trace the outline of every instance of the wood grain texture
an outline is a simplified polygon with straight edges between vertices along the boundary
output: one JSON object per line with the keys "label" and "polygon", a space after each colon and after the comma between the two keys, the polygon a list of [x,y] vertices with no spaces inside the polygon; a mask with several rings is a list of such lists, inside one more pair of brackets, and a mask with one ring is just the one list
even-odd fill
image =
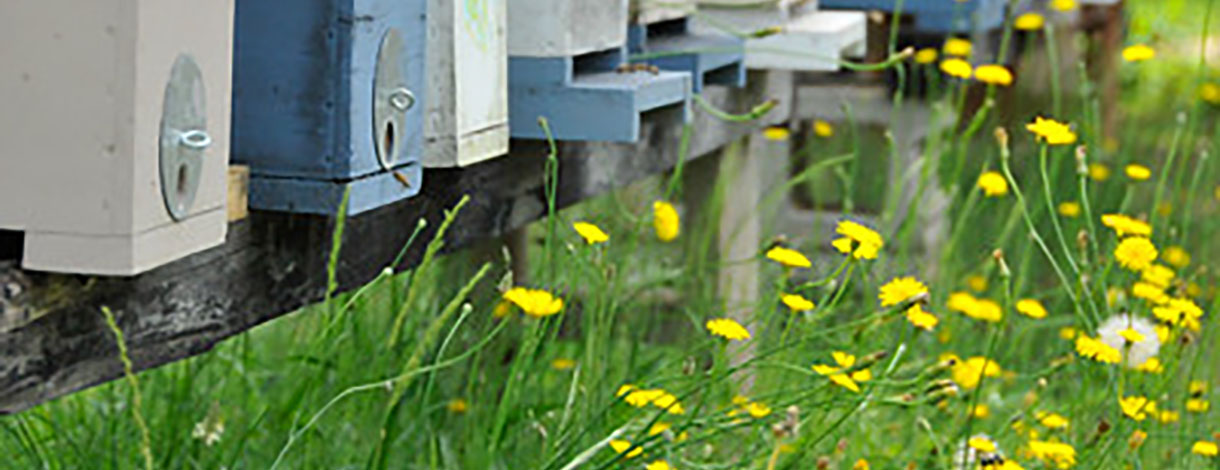
{"label": "wood grain texture", "polygon": [[[14,413],[66,394],[120,377],[121,371],[115,345],[100,313],[101,306],[112,307],[125,334],[136,369],[144,370],[208,351],[218,342],[323,298],[333,218],[252,211],[247,219],[230,225],[226,244],[133,278],[96,278],[21,271],[14,263],[0,262],[0,413]],[[466,194],[472,198],[447,236],[448,250],[459,250],[483,239],[496,237],[544,216],[545,200],[542,185],[545,142],[513,140],[509,155],[462,169],[428,169],[420,196],[371,211],[348,220],[338,274],[341,290],[351,290],[373,279],[397,254],[420,217],[430,221],[425,240],[439,224],[443,212]],[[566,206],[674,167],[684,117],[680,109],[647,114],[638,143],[561,143],[559,206]],[[708,88],[707,99],[729,112],[744,112],[765,99],[778,99],[783,103],[761,122],[725,123],[695,110],[691,156],[704,155],[763,126],[787,120],[793,83],[790,73],[753,73],[748,89]],[[420,251],[411,252],[400,269],[416,264]]]}

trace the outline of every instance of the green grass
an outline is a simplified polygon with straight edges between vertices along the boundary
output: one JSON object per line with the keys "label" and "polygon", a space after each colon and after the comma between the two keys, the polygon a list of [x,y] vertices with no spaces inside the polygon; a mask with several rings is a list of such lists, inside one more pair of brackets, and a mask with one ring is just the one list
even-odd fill
{"label": "green grass", "polygon": [[[926,179],[920,190],[951,195],[948,230],[939,244],[921,249],[909,241],[923,228],[910,217],[906,226],[878,226],[886,244],[876,261],[847,258],[830,248],[833,233],[799,233],[796,248],[813,258],[812,269],[788,269],[764,258],[777,229],[768,227],[754,257],[721,260],[716,253],[720,207],[734,196],[737,153],[725,153],[720,177],[697,212],[687,206],[679,239],[666,243],[655,239],[652,201],[682,201],[682,177],[652,179],[555,214],[529,227],[528,274],[515,280],[499,250],[431,257],[410,273],[385,273],[371,283],[228,340],[209,353],[88,390],[0,420],[0,468],[121,469],[146,467],[183,469],[346,468],[439,469],[638,469],[661,459],[679,470],[849,468],[864,458],[875,468],[954,468],[953,459],[970,436],[989,435],[1006,458],[1030,469],[1057,468],[1029,453],[1031,441],[1063,442],[1076,449],[1076,468],[1220,469],[1220,460],[1190,454],[1196,440],[1219,440],[1216,411],[1188,412],[1189,381],[1208,381],[1202,400],[1218,393],[1220,358],[1216,356],[1218,171],[1214,162],[1220,113],[1194,94],[1199,84],[1212,78],[1195,56],[1174,53],[1181,36],[1199,39],[1206,2],[1131,2],[1133,41],[1149,40],[1162,56],[1148,63],[1122,64],[1120,101],[1103,106],[1126,113],[1116,135],[1101,135],[1098,94],[1072,87],[1063,90],[1063,116],[1090,147],[1086,161],[1107,164],[1113,174],[1103,182],[1079,173],[1074,145],[1043,148],[1023,126],[1050,106],[1046,77],[1021,75],[1013,88],[979,90],[997,99],[988,112],[929,137],[922,156],[939,180]],[[1099,218],[1114,212],[1149,221],[1159,251],[1178,245],[1193,258],[1176,271],[1167,295],[1195,301],[1205,312],[1198,331],[1177,329],[1157,355],[1165,370],[1154,374],[1082,358],[1060,332],[1066,327],[1097,337],[1096,324],[1122,312],[1154,321],[1151,303],[1130,294],[1140,275],[1114,262],[1118,238]],[[834,137],[812,143],[804,157],[823,164],[796,186],[826,210],[885,214],[890,187],[883,175],[893,151],[880,131],[839,125]],[[536,319],[502,303],[501,294],[513,285],[544,289],[565,300],[561,314]],[[810,367],[833,362],[831,351],[847,351],[859,359],[847,372],[868,369],[873,377],[853,393]],[[884,308],[877,303],[880,286],[901,275],[915,276],[930,287],[929,295]],[[729,268],[756,266],[762,280],[756,300],[728,296],[720,280]],[[1004,315],[998,323],[976,320],[945,306],[958,291],[996,302]],[[680,415],[654,405],[635,408],[616,394],[624,384],[665,391],[683,407]],[[927,93],[930,109],[951,116],[963,97],[962,83],[940,78]],[[1164,423],[1158,413],[1139,421],[1124,416],[1119,398],[1144,395],[1179,417]],[[707,332],[705,321],[736,314],[753,336],[732,344]],[[985,169],[1010,175],[1008,195],[985,198],[974,184]],[[933,331],[917,330],[902,315],[914,301],[940,319]],[[608,243],[589,246],[570,227],[575,220],[595,223],[611,236]],[[945,362],[946,355],[993,360],[1000,370],[994,376]],[[778,300],[786,293],[800,293],[818,305],[812,312],[793,313]],[[1020,299],[1039,299],[1050,315],[1031,319],[1014,309]],[[607,447],[609,438],[629,440],[643,455],[626,459]],[[1152,179],[1132,182],[1122,171],[1132,161],[1151,167]],[[1038,412],[1059,413],[1071,423],[1063,430],[1038,425]],[[1081,202],[1079,217],[1057,216],[1058,202]],[[740,393],[756,404],[753,417],[733,400]],[[1136,429],[1148,434],[1141,446],[1129,444]],[[1007,147],[993,136],[997,126],[1007,129]],[[765,198],[767,215],[782,198]],[[670,426],[665,432],[649,433],[658,422]]]}

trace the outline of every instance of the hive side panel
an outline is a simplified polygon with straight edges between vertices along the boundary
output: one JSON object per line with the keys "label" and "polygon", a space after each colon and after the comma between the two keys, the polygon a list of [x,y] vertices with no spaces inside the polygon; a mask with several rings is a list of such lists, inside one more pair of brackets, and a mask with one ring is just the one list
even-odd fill
{"label": "hive side panel", "polygon": [[507,76],[506,0],[470,0],[454,2],[458,5],[455,27],[456,83],[456,120],[459,163],[465,165],[504,154],[508,151]]}
{"label": "hive side panel", "polygon": [[425,150],[423,156],[423,164],[427,167],[451,167],[457,165],[456,122],[455,63],[456,54],[455,47],[456,38],[460,33],[454,26],[455,12],[461,8],[460,3],[450,0],[428,0],[429,9],[427,35],[427,90],[428,96],[425,123]]}

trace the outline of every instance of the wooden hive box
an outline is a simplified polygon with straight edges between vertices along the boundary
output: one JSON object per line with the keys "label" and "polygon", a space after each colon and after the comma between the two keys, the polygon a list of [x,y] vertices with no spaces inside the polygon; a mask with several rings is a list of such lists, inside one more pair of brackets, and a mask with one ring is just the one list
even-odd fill
{"label": "wooden hive box", "polygon": [[507,45],[507,0],[429,0],[428,37],[428,84],[429,96],[425,129],[426,143],[423,163],[425,167],[444,167],[465,166],[506,154],[508,150]]}
{"label": "wooden hive box", "polygon": [[7,2],[0,9],[0,165],[0,228],[24,231],[23,266],[28,269],[105,275],[133,275],[222,243],[226,232],[226,187],[229,140],[232,16],[232,1],[154,0],[44,0]]}
{"label": "wooden hive box", "polygon": [[696,30],[707,33],[738,34],[750,35],[757,32],[767,31],[766,35],[758,34],[746,40],[746,66],[751,69],[810,71],[838,71],[842,57],[860,57],[865,53],[867,24],[865,12],[839,11],[820,11],[816,2],[784,2],[760,4],[754,0],[703,0],[700,4],[700,16],[696,23]]}
{"label": "wooden hive box", "polygon": [[693,92],[698,93],[702,91],[705,84],[717,84],[738,87],[744,86],[746,81],[745,54],[745,40],[728,35],[703,33],[692,29],[692,16],[696,8],[695,0],[632,0],[632,13],[628,42],[632,61],[650,64],[664,70],[691,72]]}
{"label": "wooden hive box", "polygon": [[237,0],[234,76],[233,159],[251,167],[250,208],[327,215],[337,211],[344,191],[350,188],[349,214],[357,214],[413,196],[421,189],[425,98],[426,0]]}

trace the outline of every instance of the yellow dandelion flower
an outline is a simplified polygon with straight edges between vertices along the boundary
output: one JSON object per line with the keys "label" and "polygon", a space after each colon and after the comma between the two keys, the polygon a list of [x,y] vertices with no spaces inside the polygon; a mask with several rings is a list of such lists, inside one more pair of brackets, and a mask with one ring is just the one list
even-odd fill
{"label": "yellow dandelion flower", "polygon": [[957,311],[975,319],[991,322],[999,322],[1002,318],[1002,308],[994,301],[987,299],[980,299],[964,292],[951,293],[946,305],[950,310]]}
{"label": "yellow dandelion flower", "polygon": [[676,470],[671,466],[666,461],[662,460],[658,460],[652,462],[647,465],[645,470]]}
{"label": "yellow dandelion flower", "polygon": [[1220,452],[1220,447],[1214,442],[1201,440],[1194,443],[1192,446],[1191,452],[1197,455],[1208,457],[1216,457]]}
{"label": "yellow dandelion flower", "polygon": [[822,364],[816,364],[812,366],[813,370],[820,375],[826,376],[834,383],[847,389],[857,393],[861,390],[858,383],[867,381],[871,379],[871,372],[867,369],[863,369],[852,372],[847,372],[855,365],[856,357],[848,353],[840,351],[833,351],[832,356],[838,366],[833,366]]}
{"label": "yellow dandelion flower", "polygon": [[1125,168],[1125,173],[1129,179],[1137,181],[1143,181],[1149,179],[1151,176],[1151,170],[1146,166],[1139,164],[1128,164]]}
{"label": "yellow dandelion flower", "polygon": [[915,62],[919,64],[930,64],[936,61],[939,55],[937,49],[933,48],[924,48],[919,50],[915,53],[914,58]]}
{"label": "yellow dandelion flower", "polygon": [[1156,357],[1151,357],[1137,367],[1136,368],[1137,371],[1153,374],[1158,374],[1164,371],[1163,363]]}
{"label": "yellow dandelion flower", "polygon": [[985,196],[992,197],[1005,196],[1008,192],[1008,184],[1003,175],[995,171],[988,171],[981,174],[977,181],[977,187],[983,190]]}
{"label": "yellow dandelion flower", "polygon": [[1141,280],[1148,283],[1164,288],[1168,288],[1171,282],[1176,276],[1175,272],[1171,269],[1163,265],[1154,263],[1153,265],[1141,272]]}
{"label": "yellow dandelion flower", "polygon": [[1175,411],[1169,410],[1164,410],[1156,414],[1156,417],[1159,422],[1166,424],[1174,423],[1180,421],[1180,413]]}
{"label": "yellow dandelion flower", "polygon": [[933,329],[937,325],[939,321],[937,317],[923,310],[921,304],[916,303],[906,310],[906,319],[914,326],[921,329],[929,331]]}
{"label": "yellow dandelion flower", "polygon": [[1169,296],[1164,292],[1163,288],[1155,284],[1147,282],[1136,282],[1132,287],[1132,296],[1144,299],[1155,304],[1165,304],[1170,300]]}
{"label": "yellow dandelion flower", "polygon": [[1188,266],[1191,261],[1191,256],[1181,247],[1176,245],[1165,248],[1162,254],[1162,258],[1171,265],[1180,269]]}
{"label": "yellow dandelion flower", "polygon": [[870,465],[866,459],[860,458],[852,465],[852,470],[870,470]]}
{"label": "yellow dandelion flower", "polygon": [[1044,142],[1049,145],[1067,145],[1075,143],[1077,139],[1077,135],[1073,132],[1068,124],[1037,116],[1034,123],[1027,124],[1026,129],[1036,135],[1039,141]]}
{"label": "yellow dandelion flower", "polygon": [[883,307],[894,306],[917,297],[925,295],[929,292],[927,286],[913,277],[907,277],[895,278],[880,288],[879,298]]}
{"label": "yellow dandelion flower", "polygon": [[1010,86],[1014,80],[1011,71],[1002,65],[990,64],[985,64],[975,68],[973,72],[976,79],[981,82],[991,85]]}
{"label": "yellow dandelion flower", "polygon": [[1145,336],[1132,328],[1128,327],[1119,331],[1118,334],[1127,342],[1132,344],[1141,342],[1145,340]]}
{"label": "yellow dandelion flower", "polygon": [[1188,385],[1188,391],[1191,395],[1196,396],[1200,396],[1208,391],[1208,382],[1201,380],[1191,380]]}
{"label": "yellow dandelion flower", "polygon": [[587,244],[592,245],[605,242],[609,240],[609,236],[604,231],[594,224],[585,222],[577,222],[572,225],[573,227],[586,242]]}
{"label": "yellow dandelion flower", "polygon": [[1050,429],[1064,429],[1068,427],[1070,423],[1068,419],[1060,414],[1050,412],[1040,411],[1035,413],[1035,417],[1039,422],[1043,426]]}
{"label": "yellow dandelion flower", "polygon": [[966,57],[970,55],[972,51],[972,44],[969,40],[961,38],[951,37],[946,39],[943,45],[943,51],[945,55],[950,56]]}
{"label": "yellow dandelion flower", "polygon": [[643,448],[639,446],[634,446],[631,442],[626,440],[615,439],[608,442],[610,446],[617,454],[624,454],[624,458],[630,459],[638,456],[642,454]]}
{"label": "yellow dandelion flower", "polygon": [[818,119],[814,121],[813,128],[815,135],[822,138],[828,138],[834,136],[834,130],[832,124],[826,121]]}
{"label": "yellow dandelion flower", "polygon": [[1122,54],[1123,59],[1127,62],[1138,62],[1153,59],[1156,54],[1155,50],[1146,44],[1134,44],[1123,49]]}
{"label": "yellow dandelion flower", "polygon": [[757,419],[763,418],[771,414],[772,410],[764,404],[757,402],[750,402],[745,407],[745,411],[753,417]]}
{"label": "yellow dandelion flower", "polygon": [[522,310],[525,314],[534,317],[545,317],[559,313],[563,307],[563,300],[546,291],[537,289],[532,289],[521,287],[514,287],[503,294],[503,299],[512,303]]}
{"label": "yellow dandelion flower", "polygon": [[974,417],[980,419],[984,419],[990,416],[990,409],[988,405],[984,404],[976,405],[972,413]]}
{"label": "yellow dandelion flower", "polygon": [[706,324],[706,328],[714,335],[720,336],[732,341],[742,341],[750,338],[751,336],[748,330],[735,320],[726,318],[710,319]]}
{"label": "yellow dandelion flower", "polygon": [[680,230],[680,221],[678,213],[672,204],[664,201],[655,201],[653,205],[653,216],[654,226],[657,238],[663,242],[670,242],[678,237]]}
{"label": "yellow dandelion flower", "polygon": [[1143,221],[1120,214],[1106,214],[1101,217],[1102,224],[1114,230],[1119,237],[1131,235],[1147,237],[1151,235],[1152,229],[1150,225]]}
{"label": "yellow dandelion flower", "polygon": [[1115,259],[1125,268],[1135,271],[1141,271],[1147,269],[1156,259],[1158,255],[1157,249],[1149,239],[1144,237],[1129,237],[1122,240],[1114,252]]}
{"label": "yellow dandelion flower", "polygon": [[800,295],[794,294],[786,294],[781,297],[782,302],[790,309],[795,312],[799,312],[812,310],[815,306],[813,302]]}
{"label": "yellow dandelion flower", "polygon": [[812,266],[810,260],[798,251],[779,246],[776,246],[767,251],[766,257],[786,267],[803,268],[808,268]]}
{"label": "yellow dandelion flower", "polygon": [[1076,338],[1078,334],[1078,330],[1072,327],[1062,327],[1059,331],[1059,335],[1061,339],[1068,340],[1072,340]]}
{"label": "yellow dandelion flower", "polygon": [[1132,396],[1128,397],[1124,397],[1119,400],[1120,407],[1124,415],[1136,421],[1142,421],[1147,418],[1147,413],[1156,413],[1156,407],[1155,402],[1148,399],[1142,396]]}
{"label": "yellow dandelion flower", "polygon": [[1062,469],[1067,469],[1073,467],[1076,463],[1076,450],[1069,444],[1059,442],[1035,440],[1031,440],[1028,445],[1031,456],[1041,461],[1052,464],[1057,468]]}
{"label": "yellow dandelion flower", "polygon": [[1098,182],[1103,182],[1109,179],[1111,172],[1110,168],[1106,165],[1101,163],[1090,163],[1088,166],[1088,174],[1091,179]]}
{"label": "yellow dandelion flower", "polygon": [[1035,319],[1041,319],[1046,317],[1048,313],[1044,306],[1037,299],[1022,299],[1017,302],[1015,307],[1018,312]]}
{"label": "yellow dandelion flower", "polygon": [[497,303],[492,312],[493,318],[501,318],[505,317],[512,312],[513,304],[505,300],[502,300]]}
{"label": "yellow dandelion flower", "polygon": [[1213,105],[1220,104],[1220,85],[1208,82],[1201,85],[1199,89],[1199,98],[1203,101]]}
{"label": "yellow dandelion flower", "polygon": [[551,361],[551,367],[555,370],[560,371],[564,371],[572,369],[577,365],[576,361],[566,358],[557,358]]}
{"label": "yellow dandelion flower", "polygon": [[1052,0],[1050,4],[1051,8],[1057,11],[1064,12],[1072,11],[1077,8],[1077,0]]}
{"label": "yellow dandelion flower", "polygon": [[1017,30],[1028,31],[1038,30],[1042,28],[1045,22],[1044,18],[1040,13],[1030,12],[1018,16],[1014,22],[1014,26]]}
{"label": "yellow dandelion flower", "polygon": [[944,59],[940,64],[941,71],[950,76],[968,80],[972,75],[973,69],[969,63],[964,60],[955,58]]}
{"label": "yellow dandelion flower", "polygon": [[986,437],[978,436],[973,436],[968,439],[968,445],[972,448],[979,451],[987,453],[995,453],[997,448],[994,442]]}
{"label": "yellow dandelion flower", "polygon": [[785,141],[789,139],[790,135],[790,131],[786,128],[775,126],[771,126],[763,130],[763,135],[767,140],[778,141]]}
{"label": "yellow dandelion flower", "polygon": [[986,290],[988,286],[988,282],[986,277],[977,274],[967,277],[966,282],[967,286],[972,290],[976,292],[982,292]]}
{"label": "yellow dandelion flower", "polygon": [[1064,201],[1057,206],[1057,210],[1060,215],[1070,218],[1077,218],[1081,213],[1082,209],[1080,203],[1073,201]]}
{"label": "yellow dandelion flower", "polygon": [[1185,407],[1188,412],[1197,413],[1206,413],[1210,408],[1210,403],[1208,400],[1196,398],[1188,399]]}
{"label": "yellow dandelion flower", "polygon": [[849,220],[843,220],[837,223],[836,232],[843,236],[831,242],[833,247],[845,254],[850,254],[857,259],[876,259],[878,253],[885,243],[879,233],[859,223]]}
{"label": "yellow dandelion flower", "polygon": [[997,377],[1001,375],[1003,371],[996,362],[980,356],[976,356],[965,360],[959,360],[952,366],[951,373],[954,382],[964,389],[971,390],[977,388],[983,377]]}
{"label": "yellow dandelion flower", "polygon": [[672,426],[670,423],[662,422],[657,422],[650,427],[648,432],[649,436],[654,436],[662,433],[672,428]]}
{"label": "yellow dandelion flower", "polygon": [[1075,349],[1080,356],[1104,363],[1116,364],[1122,361],[1122,353],[1115,348],[1108,345],[1099,339],[1090,337],[1082,334],[1076,337],[1075,344]]}
{"label": "yellow dandelion flower", "polygon": [[456,398],[451,400],[447,403],[446,408],[450,413],[457,414],[463,414],[467,412],[469,408],[469,405],[467,401],[461,398]]}

